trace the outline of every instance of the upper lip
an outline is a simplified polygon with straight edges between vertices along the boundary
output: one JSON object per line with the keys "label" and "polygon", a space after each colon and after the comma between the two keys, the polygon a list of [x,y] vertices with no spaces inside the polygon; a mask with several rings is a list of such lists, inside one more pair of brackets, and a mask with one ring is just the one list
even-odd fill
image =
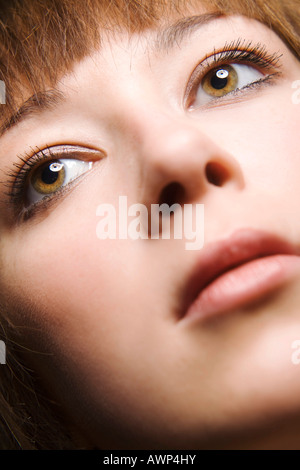
{"label": "upper lip", "polygon": [[221,275],[230,270],[236,267],[256,259],[268,256],[277,255],[299,255],[299,249],[286,240],[276,235],[252,229],[239,229],[233,233],[230,237],[209,244],[202,250],[198,261],[194,267],[190,276],[189,275],[184,298],[184,313],[198,296],[201,291]]}

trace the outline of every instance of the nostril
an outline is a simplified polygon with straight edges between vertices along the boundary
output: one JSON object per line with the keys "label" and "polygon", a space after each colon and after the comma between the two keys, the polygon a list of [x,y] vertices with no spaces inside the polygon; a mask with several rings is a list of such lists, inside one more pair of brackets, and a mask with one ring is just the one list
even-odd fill
{"label": "nostril", "polygon": [[174,204],[182,204],[184,201],[186,194],[184,187],[179,183],[177,182],[173,182],[169,184],[162,190],[162,191],[160,195],[159,202],[160,205],[165,203],[169,206],[172,206]]}
{"label": "nostril", "polygon": [[227,182],[230,176],[228,171],[224,166],[217,162],[211,162],[206,165],[205,171],[208,182],[216,186],[221,187]]}

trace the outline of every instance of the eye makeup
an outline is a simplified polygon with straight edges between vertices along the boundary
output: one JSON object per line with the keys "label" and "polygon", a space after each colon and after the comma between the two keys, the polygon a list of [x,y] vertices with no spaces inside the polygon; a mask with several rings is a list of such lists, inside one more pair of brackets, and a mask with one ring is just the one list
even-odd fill
{"label": "eye makeup", "polygon": [[224,97],[228,100],[229,96],[237,96],[237,93],[267,84],[269,84],[280,75],[281,66],[280,59],[283,55],[279,53],[269,53],[266,46],[259,43],[253,44],[253,42],[244,40],[240,38],[230,43],[226,43],[224,47],[218,51],[215,48],[213,53],[206,55],[204,59],[199,63],[193,71],[188,81],[184,96],[184,101],[185,107],[190,108],[194,106],[194,102],[198,89],[201,85],[202,81],[214,70],[222,69],[222,67],[229,66],[233,64],[242,64],[253,67],[253,69],[262,72],[262,78],[252,82],[247,86],[237,89],[219,97],[212,99],[208,105],[217,105]]}
{"label": "eye makeup", "polygon": [[[45,209],[51,203],[64,196],[79,179],[85,174],[92,169],[93,164],[102,159],[106,156],[104,152],[94,149],[90,149],[85,147],[68,145],[61,145],[42,149],[32,149],[32,154],[18,155],[18,161],[13,164],[13,170],[7,172],[6,175],[8,179],[5,185],[7,188],[6,195],[13,210],[15,217],[19,222],[27,220],[38,211]],[[76,161],[82,164],[86,164],[83,170],[71,178],[67,182],[61,181],[59,185],[56,184],[57,189],[51,193],[51,184],[55,183],[48,170],[47,178],[49,179],[44,182],[40,181],[38,186],[36,182],[39,170],[46,166],[53,170],[52,175],[57,175],[59,181],[61,177],[63,166],[68,167],[76,165]],[[37,188],[43,187],[44,189],[48,183],[49,190],[38,191],[41,195],[44,191],[44,196],[34,202],[30,202],[28,194],[33,191],[33,185]],[[66,171],[63,171],[64,176]]]}

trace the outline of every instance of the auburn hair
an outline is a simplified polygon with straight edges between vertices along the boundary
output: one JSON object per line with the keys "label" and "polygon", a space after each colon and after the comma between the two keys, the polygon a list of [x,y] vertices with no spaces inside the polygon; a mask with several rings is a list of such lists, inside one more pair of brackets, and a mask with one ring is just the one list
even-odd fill
{"label": "auburn hair", "polygon": [[[5,121],[11,113],[15,113],[19,106],[26,98],[52,86],[79,61],[86,56],[94,49],[101,46],[102,36],[125,28],[129,33],[138,32],[157,26],[161,20],[175,14],[185,16],[189,10],[193,12],[197,5],[202,5],[211,11],[226,15],[239,14],[258,20],[276,32],[296,57],[300,60],[300,0],[215,0],[18,0],[0,0],[0,79],[6,83],[6,106],[0,106],[0,120]],[[0,339],[5,341],[7,349],[7,365],[0,365],[0,449],[76,449],[85,445],[76,439],[71,427],[66,424],[58,403],[53,403],[42,390],[38,377],[26,364],[26,351],[21,345],[21,333],[11,322],[0,294]]]}

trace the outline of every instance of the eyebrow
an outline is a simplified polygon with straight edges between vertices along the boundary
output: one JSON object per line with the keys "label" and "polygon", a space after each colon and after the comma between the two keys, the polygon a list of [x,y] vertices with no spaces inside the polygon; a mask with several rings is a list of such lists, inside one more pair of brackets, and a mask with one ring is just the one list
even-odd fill
{"label": "eyebrow", "polygon": [[177,46],[181,43],[187,38],[196,30],[212,22],[221,17],[224,17],[224,14],[220,12],[214,12],[184,18],[169,26],[161,31],[159,31],[155,42],[155,49],[160,50],[167,50],[173,48],[176,44]]}
{"label": "eyebrow", "polygon": [[0,127],[0,138],[6,132],[27,118],[29,118],[44,111],[55,108],[65,100],[65,95],[60,91],[56,89],[52,89],[46,91],[38,92],[36,93],[23,103],[20,108],[7,119]]}

